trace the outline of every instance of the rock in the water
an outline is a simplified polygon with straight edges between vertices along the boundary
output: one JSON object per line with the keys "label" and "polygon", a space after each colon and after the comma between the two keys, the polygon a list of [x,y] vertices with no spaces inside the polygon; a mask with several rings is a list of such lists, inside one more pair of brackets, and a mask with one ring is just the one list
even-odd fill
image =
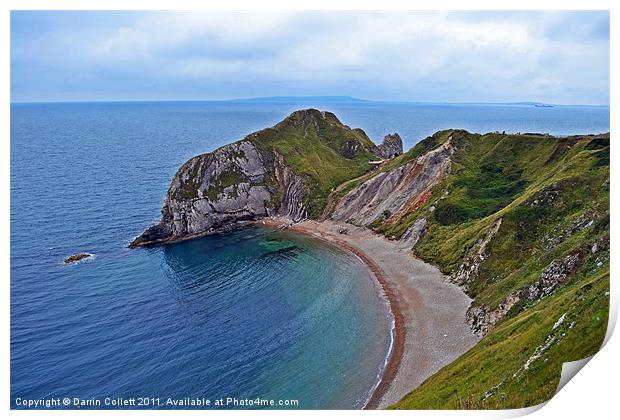
{"label": "rock in the water", "polygon": [[87,253],[78,253],[73,255],[72,255],[64,259],[64,264],[69,264],[77,262],[84,259],[89,258],[93,256],[93,254]]}

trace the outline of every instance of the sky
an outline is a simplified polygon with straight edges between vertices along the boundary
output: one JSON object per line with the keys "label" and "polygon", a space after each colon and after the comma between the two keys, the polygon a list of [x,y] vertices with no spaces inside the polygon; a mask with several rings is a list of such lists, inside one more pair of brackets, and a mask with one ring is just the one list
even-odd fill
{"label": "sky", "polygon": [[341,95],[373,100],[428,102],[507,102],[530,101],[558,104],[609,104],[610,32],[608,12],[268,12],[126,12],[12,11],[11,16],[11,101],[168,100],[213,100],[270,96],[302,96]]}

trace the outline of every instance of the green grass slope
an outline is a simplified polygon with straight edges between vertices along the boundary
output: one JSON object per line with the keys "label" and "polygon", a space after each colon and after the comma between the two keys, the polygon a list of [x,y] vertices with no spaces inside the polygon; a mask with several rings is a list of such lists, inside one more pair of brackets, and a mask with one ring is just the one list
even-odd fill
{"label": "green grass slope", "polygon": [[[387,236],[399,237],[419,218],[427,218],[427,230],[414,249],[421,258],[436,265],[447,274],[455,273],[467,262],[468,252],[501,220],[498,231],[490,239],[478,268],[465,285],[468,293],[474,300],[472,306],[491,311],[501,309],[509,296],[520,296],[519,300],[473,349],[429,379],[397,404],[394,408],[510,408],[537,404],[550,398],[555,390],[563,362],[579,359],[595,353],[601,345],[607,326],[609,267],[609,136],[577,136],[566,138],[529,135],[505,135],[492,133],[484,135],[468,134],[450,139],[456,148],[451,175],[433,189],[432,196],[422,207],[398,220],[377,227]],[[565,319],[556,329],[551,328],[564,315]]]}
{"label": "green grass slope", "polygon": [[[532,406],[546,401],[552,397],[557,387],[563,362],[581,359],[594,354],[600,347],[604,338],[607,324],[608,308],[609,273],[608,268],[595,276],[582,278],[516,316],[506,320],[467,353],[434,375],[392,407],[396,409],[499,409]],[[563,322],[554,329],[554,325],[564,316]]]}
{"label": "green grass slope", "polygon": [[367,162],[378,159],[370,150],[374,145],[361,129],[352,129],[341,123],[333,113],[310,109],[295,112],[275,126],[250,135],[245,139],[251,141],[264,151],[277,150],[284,158],[285,163],[291,167],[296,174],[301,175],[309,189],[308,199],[309,217],[318,218],[327,201],[327,197],[332,190],[342,183],[360,176],[369,171],[372,166]]}

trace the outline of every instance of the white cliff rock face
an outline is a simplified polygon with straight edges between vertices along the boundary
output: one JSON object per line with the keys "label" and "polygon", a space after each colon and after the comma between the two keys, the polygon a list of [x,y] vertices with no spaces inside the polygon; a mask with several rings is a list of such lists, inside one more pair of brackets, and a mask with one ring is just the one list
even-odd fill
{"label": "white cliff rock face", "polygon": [[419,200],[422,194],[429,191],[431,187],[442,181],[450,173],[451,167],[450,156],[454,153],[454,149],[450,143],[447,143],[421,156],[416,160],[387,172],[382,172],[351,191],[339,202],[332,216],[332,220],[343,221],[362,226],[366,226],[378,218],[389,218],[401,211],[405,211]]}
{"label": "white cliff rock face", "polygon": [[[213,152],[192,158],[182,166],[173,178],[162,209],[162,219],[158,224],[148,229],[129,246],[136,246],[191,237],[219,230],[229,229],[260,218],[276,215],[298,220],[306,216],[303,200],[306,190],[300,177],[292,172],[277,152],[261,152],[251,141],[241,141],[221,148]],[[282,199],[277,201],[276,196]]]}
{"label": "white cliff rock face", "polygon": [[470,282],[475,279],[479,272],[481,263],[488,257],[488,252],[487,247],[492,238],[495,236],[501,227],[502,219],[500,218],[493,223],[490,227],[468,251],[459,268],[450,276],[450,280],[467,290]]}
{"label": "white cliff rock face", "polygon": [[228,222],[267,215],[266,202],[270,200],[271,194],[264,185],[255,185],[263,182],[267,172],[263,158],[252,143],[245,141],[220,148],[212,154],[191,159],[181,168],[173,180],[164,204],[163,219],[171,228],[171,236],[176,237],[196,234],[216,228],[224,227]]}
{"label": "white cliff rock face", "polygon": [[396,133],[392,134],[384,135],[383,143],[373,148],[373,152],[378,156],[384,159],[390,159],[400,155],[403,153],[403,143],[401,137]]}
{"label": "white cliff rock face", "polygon": [[293,221],[299,221],[307,218],[307,210],[303,202],[306,191],[302,181],[302,178],[294,173],[289,166],[284,163],[284,159],[282,155],[274,150],[275,163],[274,161],[274,177],[278,183],[279,189],[282,193],[282,200],[277,210],[275,215],[288,217]]}
{"label": "white cliff rock face", "polygon": [[521,301],[521,291],[516,291],[511,293],[494,309],[490,309],[485,306],[477,306],[473,303],[468,310],[466,316],[474,332],[482,336],[486,335],[494,326],[502,320],[510,310],[510,309]]}
{"label": "white cliff rock face", "polygon": [[410,226],[402,236],[399,241],[405,247],[410,249],[414,247],[417,243],[423,234],[425,230],[427,222],[426,218],[422,218],[416,220],[411,227]]}
{"label": "white cliff rock face", "polygon": [[525,305],[531,304],[548,295],[563,284],[573,274],[589,255],[595,254],[605,243],[604,237],[585,250],[567,254],[552,261],[541,273],[534,283],[512,292],[495,308],[490,308],[486,306],[477,306],[475,301],[467,312],[467,318],[471,325],[474,332],[485,335],[506,316],[511,309],[518,304]]}
{"label": "white cliff rock face", "polygon": [[[361,129],[353,129],[341,123],[334,114],[313,109],[297,110],[274,126],[248,135],[242,140],[188,160],[176,173],[171,183],[164,203],[160,222],[148,229],[131,243],[130,247],[191,238],[217,231],[226,230],[266,217],[279,216],[298,222],[308,217],[308,213],[322,210],[313,207],[310,212],[307,206],[321,206],[321,197],[309,196],[311,190],[315,194],[324,194],[321,176],[307,173],[303,160],[314,161],[318,165],[325,163],[339,182],[345,181],[348,174],[337,171],[344,167],[352,169],[351,177],[372,167],[365,160],[376,160],[379,156],[372,151],[376,149],[391,156],[402,153],[402,141],[397,134],[387,136],[382,145],[376,147]],[[317,144],[299,146],[301,140]],[[315,161],[327,155],[330,162]]]}

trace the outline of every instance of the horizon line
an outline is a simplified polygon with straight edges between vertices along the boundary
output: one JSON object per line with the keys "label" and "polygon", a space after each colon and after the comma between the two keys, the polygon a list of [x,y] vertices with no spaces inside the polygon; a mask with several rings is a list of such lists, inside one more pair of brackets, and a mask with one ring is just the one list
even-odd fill
{"label": "horizon line", "polygon": [[454,105],[541,105],[564,106],[605,107],[610,107],[610,103],[604,104],[563,104],[540,101],[523,100],[490,102],[484,101],[465,101],[461,102],[457,101],[430,101],[426,100],[420,101],[411,100],[367,99],[360,98],[348,95],[284,95],[280,96],[268,96],[246,97],[219,99],[94,99],[62,100],[38,100],[10,101],[10,105],[33,104],[55,104],[88,103],[151,103],[168,102],[172,103],[177,102],[240,102],[278,100],[331,100],[335,102],[340,99],[344,102],[399,104],[415,104]]}

